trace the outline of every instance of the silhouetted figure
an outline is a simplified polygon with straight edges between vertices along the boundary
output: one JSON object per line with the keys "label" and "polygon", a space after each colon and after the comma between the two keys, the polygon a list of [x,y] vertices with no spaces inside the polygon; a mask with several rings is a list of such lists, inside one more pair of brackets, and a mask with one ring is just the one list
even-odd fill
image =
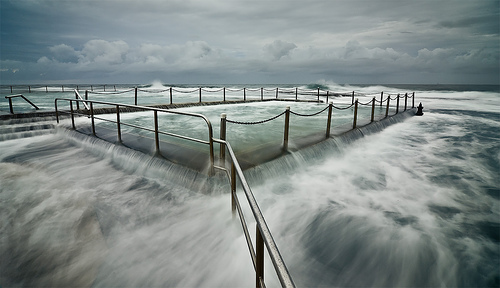
{"label": "silhouetted figure", "polygon": [[423,110],[424,106],[423,108],[421,101],[418,107],[417,106],[417,111],[415,115],[418,116],[422,116],[424,114],[422,110]]}

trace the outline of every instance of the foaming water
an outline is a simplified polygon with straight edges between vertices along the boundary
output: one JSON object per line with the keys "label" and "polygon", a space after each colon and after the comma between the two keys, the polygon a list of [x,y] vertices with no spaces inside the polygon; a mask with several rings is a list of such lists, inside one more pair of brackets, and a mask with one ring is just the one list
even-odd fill
{"label": "foaming water", "polygon": [[[393,118],[317,144],[246,171],[246,175],[292,277],[298,287],[437,287],[495,287],[499,286],[500,246],[500,188],[498,182],[500,167],[500,110],[490,103],[498,103],[498,93],[487,92],[417,91],[418,99],[425,106],[423,117]],[[0,286],[76,286],[249,287],[255,285],[252,265],[239,222],[231,216],[227,180],[221,176],[211,178],[168,162],[62,128],[51,128],[46,135],[0,141]],[[244,121],[249,114],[259,119],[271,115],[284,104],[259,103],[243,107],[192,107],[184,110],[205,113],[215,124],[222,111],[235,120]],[[266,281],[269,287],[278,286],[271,264],[266,260]],[[231,126],[230,134],[235,145],[246,135],[238,126]],[[291,108],[304,113],[317,111],[315,104],[297,104]],[[124,114],[124,119],[141,119],[142,114]],[[271,133],[283,132],[281,124]],[[77,126],[88,120],[79,118]],[[318,125],[312,118],[309,125]]]}

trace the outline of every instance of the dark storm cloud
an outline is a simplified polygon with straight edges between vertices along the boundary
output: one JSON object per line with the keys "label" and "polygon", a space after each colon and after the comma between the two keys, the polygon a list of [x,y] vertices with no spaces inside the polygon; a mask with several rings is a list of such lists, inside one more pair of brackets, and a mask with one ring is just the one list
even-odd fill
{"label": "dark storm cloud", "polygon": [[166,82],[263,82],[307,82],[324,79],[336,82],[365,83],[377,81],[415,83],[499,83],[499,6],[497,0],[469,1],[332,1],[328,0],[294,1],[198,1],[66,0],[1,0],[1,42],[0,69],[2,84],[29,82],[62,81],[148,82],[156,78]]}

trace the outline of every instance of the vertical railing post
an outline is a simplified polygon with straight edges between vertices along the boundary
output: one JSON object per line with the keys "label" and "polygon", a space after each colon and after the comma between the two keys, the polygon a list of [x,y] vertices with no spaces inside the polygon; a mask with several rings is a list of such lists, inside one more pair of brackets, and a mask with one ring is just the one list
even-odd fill
{"label": "vertical railing post", "polygon": [[113,85],[114,89],[115,93],[116,91],[116,85]]}
{"label": "vertical railing post", "polygon": [[412,108],[416,107],[415,106],[415,92],[413,92],[412,97]]}
{"label": "vertical railing post", "polygon": [[244,93],[244,101],[246,101],[246,88],[243,88],[243,93],[244,91],[243,95]]}
{"label": "vertical railing post", "polygon": [[390,104],[390,94],[387,99],[386,111],[385,116],[386,117],[388,117]]}
{"label": "vertical railing post", "polygon": [[90,106],[91,120],[92,132],[94,136],[96,136],[95,123],[94,113],[93,106],[93,102],[90,102]]}
{"label": "vertical railing post", "polygon": [[327,124],[326,134],[326,138],[329,138],[330,136],[331,124],[332,110],[333,104],[331,103],[329,103],[328,113]]}
{"label": "vertical railing post", "polygon": [[14,87],[10,86],[11,95],[13,92],[13,88]]}
{"label": "vertical railing post", "polygon": [[329,90],[327,90],[326,97],[326,103],[330,102],[329,101]]}
{"label": "vertical railing post", "polygon": [[383,91],[381,92],[380,101],[380,107],[382,107],[383,101]]}
{"label": "vertical railing post", "polygon": [[355,129],[357,125],[357,120],[358,104],[358,99],[355,100],[354,109],[354,114],[353,125],[353,129]]}
{"label": "vertical railing post", "polygon": [[71,114],[72,126],[73,129],[77,129],[75,127],[74,115],[73,104],[73,100],[70,100],[70,110]]}
{"label": "vertical railing post", "polygon": [[93,85],[91,85],[91,90],[93,93]]}
{"label": "vertical railing post", "polygon": [[[31,93],[31,86],[27,86],[29,87],[29,93]],[[78,90],[78,89],[77,88],[77,90]]]}
{"label": "vertical railing post", "polygon": [[46,93],[48,93],[48,86],[46,86]]}
{"label": "vertical railing post", "polygon": [[320,100],[319,97],[320,99],[320,89],[318,86],[317,91],[317,102],[321,101]]}
{"label": "vertical railing post", "polygon": [[135,100],[134,102],[137,107],[138,103],[138,87],[136,86],[134,90],[134,94]]}
{"label": "vertical railing post", "polygon": [[354,96],[355,92],[353,90],[352,95],[352,100],[351,104],[354,104]]}
{"label": "vertical railing post", "polygon": [[[226,113],[222,113],[221,115],[220,130],[220,139],[222,140],[226,140],[226,121],[227,117]],[[220,159],[222,163],[225,163],[225,144],[220,143]]]}
{"label": "vertical railing post", "polygon": [[88,90],[85,90],[85,100],[88,100]]}
{"label": "vertical railing post", "polygon": [[10,111],[11,114],[14,114],[13,109],[12,99],[10,98],[8,98]]}
{"label": "vertical railing post", "polygon": [[235,200],[236,194],[236,170],[234,162],[231,159],[231,175],[230,173],[231,179],[231,207],[233,219],[236,215],[236,198]]}
{"label": "vertical railing post", "polygon": [[103,88],[104,92],[106,92],[106,86],[105,84]]}
{"label": "vertical railing post", "polygon": [[79,104],[79,100],[78,102],[79,99],[76,91],[75,90],[75,96],[77,109],[78,111],[80,109]]}
{"label": "vertical railing post", "polygon": [[283,147],[283,151],[287,151],[288,150],[288,146],[289,128],[290,108],[290,105],[286,107],[285,115],[285,119],[284,136]]}
{"label": "vertical railing post", "polygon": [[261,101],[263,101],[263,87],[261,87]]}
{"label": "vertical railing post", "polygon": [[172,94],[173,90],[172,92],[173,88],[171,86],[169,90],[170,104],[174,103],[173,102],[173,96]]}
{"label": "vertical railing post", "polygon": [[223,87],[223,100],[225,103],[226,99],[226,87]]}
{"label": "vertical railing post", "polygon": [[405,94],[405,102],[404,111],[408,110],[407,109],[407,102],[408,96],[406,92]]}
{"label": "vertical railing post", "polygon": [[374,96],[372,100],[372,105],[371,118],[371,122],[375,121],[374,120],[375,106],[375,104],[376,100]]}
{"label": "vertical railing post", "polygon": [[396,114],[398,114],[399,110],[399,101],[400,97],[399,92],[397,96],[396,109]]}
{"label": "vertical railing post", "polygon": [[202,89],[200,86],[199,91],[199,103],[203,102],[202,101],[202,96],[201,95]]}
{"label": "vertical railing post", "polygon": [[276,88],[276,99],[278,99],[278,94],[279,88]]}
{"label": "vertical railing post", "polygon": [[64,90],[64,85],[62,85],[62,92],[66,92]]}
{"label": "vertical railing post", "polygon": [[116,109],[117,123],[117,128],[118,142],[120,142],[121,144],[122,140],[121,129],[120,116],[119,109],[119,105],[116,105]]}
{"label": "vertical railing post", "polygon": [[256,287],[259,288],[261,287],[260,283],[265,281],[264,280],[264,242],[258,225],[256,225],[256,252],[255,250],[256,256]]}
{"label": "vertical railing post", "polygon": [[298,89],[296,86],[295,91],[295,99],[297,102],[298,98]]}
{"label": "vertical railing post", "polygon": [[159,138],[158,127],[158,111],[155,110],[154,113],[154,124],[155,142],[156,154],[159,154],[160,152]]}

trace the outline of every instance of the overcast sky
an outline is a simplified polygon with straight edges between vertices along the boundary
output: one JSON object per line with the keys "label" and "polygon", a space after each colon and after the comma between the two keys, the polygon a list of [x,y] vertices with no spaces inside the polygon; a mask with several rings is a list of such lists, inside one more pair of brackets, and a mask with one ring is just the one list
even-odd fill
{"label": "overcast sky", "polygon": [[156,79],[164,83],[211,84],[269,84],[273,83],[306,84],[323,80],[343,84],[402,84],[406,83],[443,84],[499,84],[500,25],[499,0],[339,0],[281,0],[178,0],[0,0],[1,42],[0,66],[1,84],[88,83],[150,83]]}

